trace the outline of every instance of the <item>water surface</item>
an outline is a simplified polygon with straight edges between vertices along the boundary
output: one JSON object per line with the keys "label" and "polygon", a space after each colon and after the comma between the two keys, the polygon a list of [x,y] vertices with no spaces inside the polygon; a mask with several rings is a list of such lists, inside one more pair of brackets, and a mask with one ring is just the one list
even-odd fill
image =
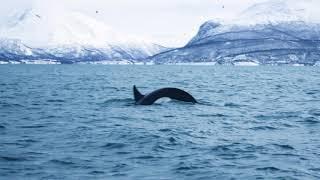
{"label": "water surface", "polygon": [[[84,65],[1,65],[0,73],[0,179],[218,179],[271,179],[275,178],[292,179],[320,179],[320,69],[315,67],[245,67],[197,66],[106,66]],[[200,103],[195,105],[166,100],[162,100],[152,106],[134,106],[131,87],[136,84],[142,93],[146,93],[161,87],[178,87],[190,92]]]}

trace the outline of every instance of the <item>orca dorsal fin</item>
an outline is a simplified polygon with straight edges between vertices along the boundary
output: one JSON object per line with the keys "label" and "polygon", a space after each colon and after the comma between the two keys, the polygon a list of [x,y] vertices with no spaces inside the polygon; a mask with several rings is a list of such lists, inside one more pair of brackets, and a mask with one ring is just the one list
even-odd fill
{"label": "orca dorsal fin", "polygon": [[133,89],[133,91],[135,102],[137,102],[145,96],[141,94],[138,90],[134,84]]}

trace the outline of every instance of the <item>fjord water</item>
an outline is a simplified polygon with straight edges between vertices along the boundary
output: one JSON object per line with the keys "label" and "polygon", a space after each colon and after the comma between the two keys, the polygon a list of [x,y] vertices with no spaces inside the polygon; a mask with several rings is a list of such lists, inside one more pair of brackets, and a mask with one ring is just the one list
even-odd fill
{"label": "fjord water", "polygon": [[[107,66],[85,65],[1,65],[0,70],[0,179],[232,179],[271,179],[275,178],[292,179],[320,179],[320,69],[316,67],[249,67],[201,66]],[[190,92],[200,103],[196,105],[166,100],[162,100],[152,106],[134,106],[132,88],[135,83],[143,94],[162,87],[178,87]]]}

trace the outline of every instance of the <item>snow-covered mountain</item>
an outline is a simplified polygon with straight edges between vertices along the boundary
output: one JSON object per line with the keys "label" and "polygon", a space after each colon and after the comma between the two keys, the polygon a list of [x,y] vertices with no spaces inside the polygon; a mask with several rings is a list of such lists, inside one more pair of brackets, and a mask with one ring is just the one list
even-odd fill
{"label": "snow-covered mountain", "polygon": [[188,44],[184,47],[168,51],[154,56],[150,59],[157,63],[175,63],[198,62],[212,62],[220,64],[242,65],[243,64],[249,65],[268,64],[276,65],[283,64],[316,65],[320,59],[320,24],[311,18],[308,7],[310,7],[311,0],[304,1],[306,4],[300,6],[296,5],[292,6],[289,0],[271,1],[257,4],[249,8],[240,15],[238,19],[223,22],[211,21],[205,22],[200,28],[196,36],[192,38]]}
{"label": "snow-covered mountain", "polygon": [[113,30],[105,24],[93,18],[77,12],[62,11],[58,13],[49,11],[47,12],[40,9],[28,9],[23,12],[19,12],[10,17],[7,22],[0,27],[0,60],[5,61],[14,60],[18,61],[23,60],[50,59],[61,61],[63,63],[70,63],[82,61],[121,60],[138,61],[168,49],[161,46],[132,36],[124,35]]}

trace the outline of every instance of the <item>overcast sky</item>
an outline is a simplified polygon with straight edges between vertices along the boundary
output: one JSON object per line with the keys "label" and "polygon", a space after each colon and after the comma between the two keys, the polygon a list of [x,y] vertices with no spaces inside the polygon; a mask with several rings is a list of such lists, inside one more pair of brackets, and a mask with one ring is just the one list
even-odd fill
{"label": "overcast sky", "polygon": [[245,9],[255,3],[267,1],[265,0],[183,0],[2,0],[0,11],[0,20],[5,19],[8,15],[20,10],[36,6],[38,8],[54,10],[58,10],[62,8],[72,11],[79,11],[101,20],[114,29],[123,33],[131,34],[140,37],[144,37],[150,39],[155,42],[167,46],[183,46],[196,33],[200,25],[204,22],[211,19],[219,19],[232,18]]}

